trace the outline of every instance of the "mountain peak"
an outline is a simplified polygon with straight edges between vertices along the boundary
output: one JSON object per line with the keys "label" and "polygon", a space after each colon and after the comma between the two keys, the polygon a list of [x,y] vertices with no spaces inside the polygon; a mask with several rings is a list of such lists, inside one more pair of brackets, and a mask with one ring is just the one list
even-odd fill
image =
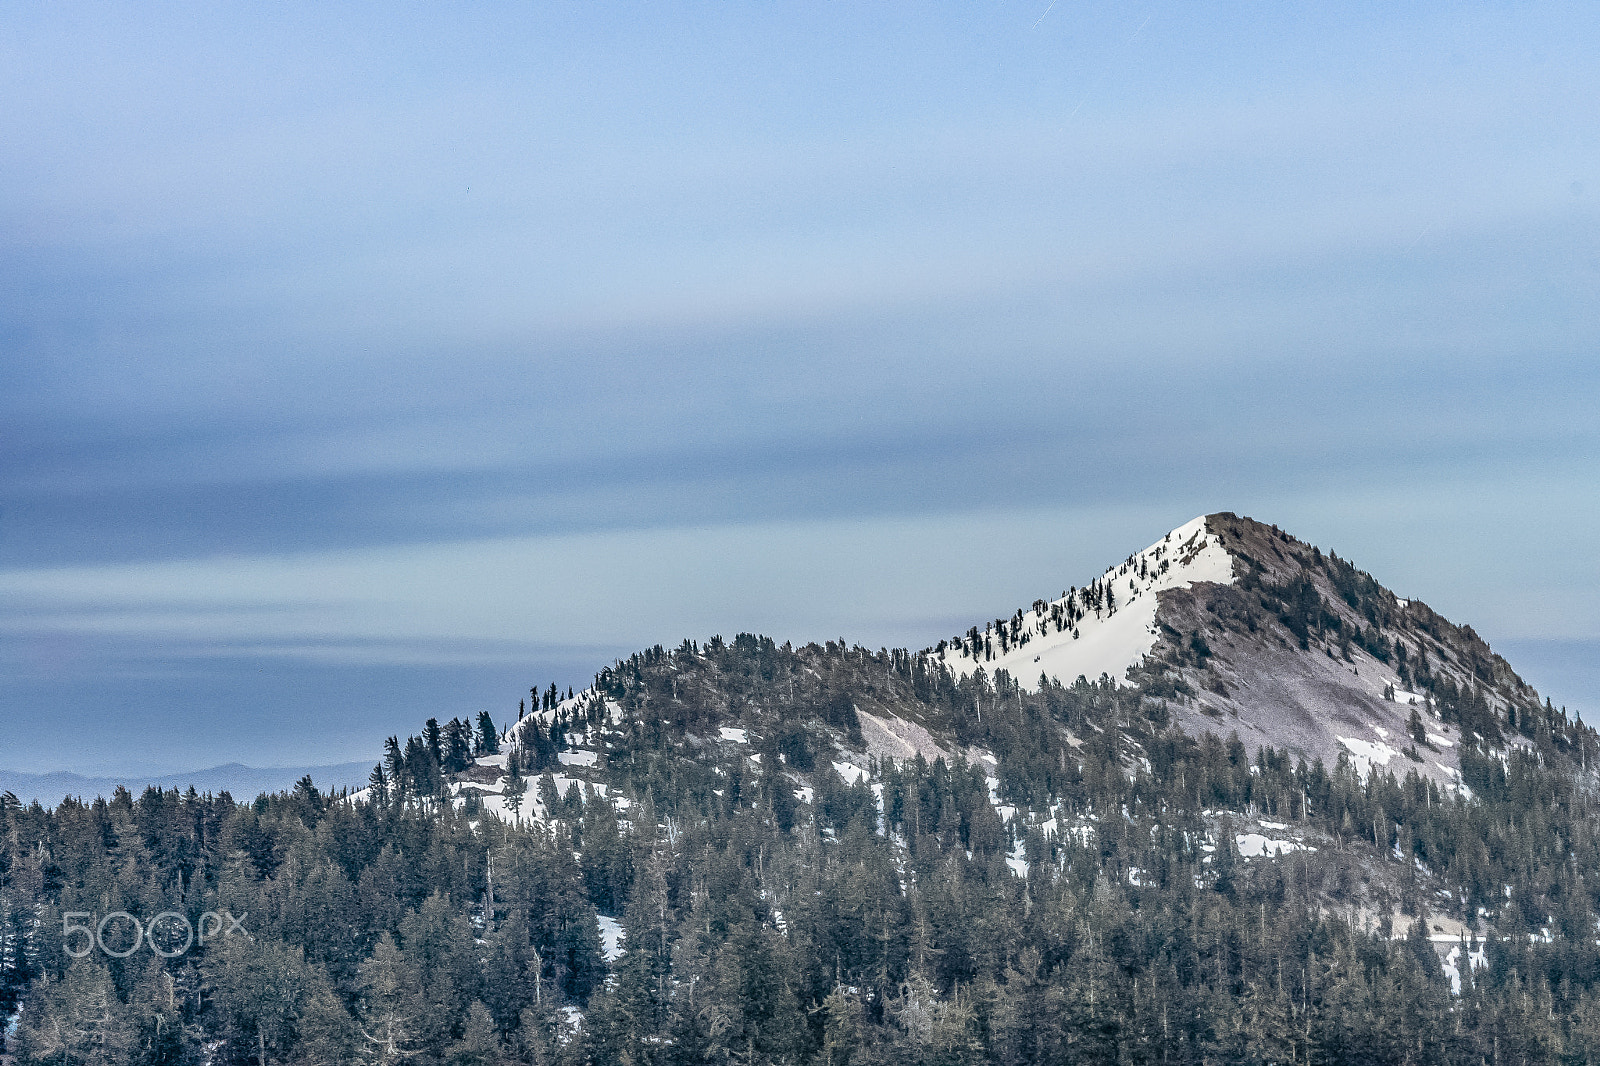
{"label": "mountain peak", "polygon": [[1265,523],[1229,512],[1219,512],[1190,520],[1087,583],[941,642],[927,653],[957,676],[1003,671],[1030,692],[1048,679],[1064,684],[1104,678],[1163,702],[1177,725],[1192,734],[1232,730],[1314,761],[1348,758],[1361,773],[1376,764],[1398,770],[1404,765],[1447,786],[1459,782],[1459,746],[1477,736],[1493,744],[1527,742],[1518,732],[1539,698],[1470,627],[1453,625],[1419,601],[1403,599],[1345,560]]}

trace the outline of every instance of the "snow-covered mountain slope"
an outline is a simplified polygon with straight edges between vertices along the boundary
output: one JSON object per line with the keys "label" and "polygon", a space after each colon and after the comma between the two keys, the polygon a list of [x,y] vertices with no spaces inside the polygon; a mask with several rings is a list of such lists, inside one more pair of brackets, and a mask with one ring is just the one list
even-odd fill
{"label": "snow-covered mountain slope", "polygon": [[1002,668],[1030,691],[1036,690],[1042,674],[1069,685],[1080,676],[1093,681],[1103,674],[1124,685],[1129,668],[1140,664],[1160,638],[1157,615],[1159,593],[1203,582],[1232,584],[1234,562],[1202,516],[1187,522],[1141,552],[1131,556],[1082,589],[1074,588],[1053,602],[1036,601],[1032,607],[942,643],[933,653],[955,674],[966,676],[982,666],[990,675]]}

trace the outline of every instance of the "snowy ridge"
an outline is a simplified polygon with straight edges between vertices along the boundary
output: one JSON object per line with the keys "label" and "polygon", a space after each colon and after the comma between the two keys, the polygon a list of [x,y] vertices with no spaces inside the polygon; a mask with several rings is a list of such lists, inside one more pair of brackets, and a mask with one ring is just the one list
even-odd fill
{"label": "snowy ridge", "polygon": [[[501,745],[520,744],[522,733],[530,720],[536,720],[546,728],[564,713],[569,719],[575,717],[578,711],[588,706],[591,701],[601,697],[591,684],[573,695],[557,699],[554,707],[541,707],[537,704],[524,715],[501,732]],[[606,700],[607,721],[615,721],[617,708]]]}
{"label": "snowy ridge", "polygon": [[1030,610],[1020,610],[1010,619],[989,623],[981,632],[975,627],[930,652],[958,677],[970,674],[981,666],[990,674],[1004,668],[1025,690],[1034,690],[1042,673],[1069,685],[1080,676],[1094,681],[1104,674],[1125,685],[1127,669],[1140,663],[1157,641],[1157,593],[1169,589],[1186,588],[1198,582],[1233,583],[1233,560],[1202,516],[1185,523],[1148,548],[1113,567],[1093,583],[1052,602],[1036,601]]}
{"label": "snowy ridge", "polygon": [[[620,816],[632,805],[625,797],[612,795],[605,782],[593,780],[594,770],[603,762],[598,730],[581,723],[582,715],[594,700],[603,699],[592,685],[577,693],[557,700],[553,706],[536,706],[499,733],[500,753],[475,757],[473,767],[490,772],[487,776],[450,784],[452,803],[460,809],[470,792],[480,811],[511,826],[552,825],[561,815],[549,809],[540,794],[540,780],[548,775],[558,798],[565,798],[571,788],[609,802]],[[555,765],[542,772],[525,769],[524,790],[515,805],[507,800],[507,771],[511,750],[526,748],[525,730],[533,721],[546,728],[563,716],[570,722],[578,721],[564,738],[561,750],[555,752]],[[618,710],[611,701],[604,701],[606,721],[614,721]]]}

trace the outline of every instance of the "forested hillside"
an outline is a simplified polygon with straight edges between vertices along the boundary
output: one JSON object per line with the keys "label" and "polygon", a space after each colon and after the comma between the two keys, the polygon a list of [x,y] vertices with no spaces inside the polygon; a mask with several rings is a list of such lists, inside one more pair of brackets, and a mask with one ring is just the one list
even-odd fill
{"label": "forested hillside", "polygon": [[[1418,759],[1324,759],[1240,738],[1235,714],[1203,713],[1207,678],[1232,668],[1217,630],[1172,631],[1126,679],[1015,679],[1003,669],[950,670],[941,653],[782,643],[752,635],[647,650],[603,670],[581,694],[538,689],[505,731],[487,714],[393,738],[369,788],[357,796],[322,796],[312,783],[252,802],[168,791],[0,811],[0,1013],[22,1008],[9,1042],[22,1063],[882,1063],[1600,1063],[1600,852],[1594,732],[1493,672],[1476,684],[1456,673],[1459,632],[1440,620],[1427,673],[1408,660],[1406,679],[1428,698],[1405,709],[1412,751],[1454,737],[1451,774],[1421,773]],[[1241,568],[1239,633],[1284,626],[1294,653],[1343,662],[1343,641],[1394,656],[1404,618],[1351,621],[1380,593],[1352,568],[1344,607],[1325,595],[1330,570]],[[129,920],[63,936],[119,911],[157,928],[156,943],[116,958],[133,939]],[[1160,591],[1188,604],[1224,585]],[[177,952],[184,921],[210,935]]]}

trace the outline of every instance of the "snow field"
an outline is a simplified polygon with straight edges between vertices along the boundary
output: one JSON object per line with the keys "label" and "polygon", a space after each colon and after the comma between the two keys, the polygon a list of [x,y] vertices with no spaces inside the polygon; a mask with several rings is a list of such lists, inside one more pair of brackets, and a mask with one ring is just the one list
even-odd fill
{"label": "snow field", "polygon": [[[1106,571],[1098,583],[1114,595],[1112,607],[1087,608],[1082,593],[1072,594],[1024,614],[1020,637],[1027,640],[988,660],[963,653],[959,647],[948,648],[939,658],[957,676],[969,675],[981,666],[990,674],[1004,668],[1025,690],[1035,690],[1041,672],[1069,685],[1080,675],[1092,681],[1104,674],[1124,685],[1127,670],[1142,661],[1159,638],[1156,625],[1157,593],[1168,589],[1189,587],[1198,582],[1233,583],[1233,560],[1217,538],[1209,533],[1203,515],[1181,526],[1136,556]],[[1083,612],[1072,625],[1057,633],[1050,608]]]}
{"label": "snow field", "polygon": [[[549,816],[538,799],[538,786],[541,775],[526,777],[527,785],[519,811],[514,815],[506,804],[504,794],[499,791],[487,791],[481,786],[454,786],[454,801],[458,806],[464,802],[463,791],[476,791],[484,811],[507,823],[522,824],[550,821]],[[602,783],[592,783],[557,772],[551,772],[558,796],[564,797],[569,787],[575,783],[581,792],[591,787],[598,797],[607,796],[607,786]],[[626,800],[616,796],[613,800],[619,812],[628,806]],[[495,787],[503,786],[503,778]]]}

